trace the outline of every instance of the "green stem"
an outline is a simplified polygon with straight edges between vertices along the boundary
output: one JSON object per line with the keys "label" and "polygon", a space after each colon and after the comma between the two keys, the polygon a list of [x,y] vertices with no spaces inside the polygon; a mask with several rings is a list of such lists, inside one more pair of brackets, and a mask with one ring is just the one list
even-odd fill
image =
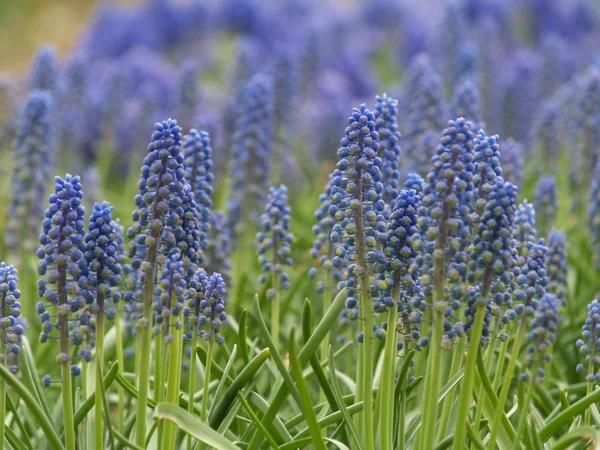
{"label": "green stem", "polygon": [[204,382],[204,386],[202,399],[201,420],[205,423],[208,404],[208,395],[210,379],[210,374],[212,363],[213,344],[214,340],[212,334],[208,342],[207,355],[205,374]]}
{"label": "green stem", "polygon": [[148,392],[149,388],[150,366],[151,347],[152,337],[152,307],[153,291],[154,269],[149,273],[145,274],[144,301],[143,314],[144,326],[138,329],[140,356],[139,362],[140,368],[138,382],[138,392],[136,420],[136,438],[135,443],[140,447],[145,448],[145,441]]}
{"label": "green stem", "polygon": [[[171,404],[177,406],[179,403],[181,376],[183,333],[182,326],[178,327],[172,327],[173,342],[170,345],[170,357],[168,363],[167,389],[166,396],[166,401]],[[176,448],[175,444],[176,438],[176,427],[174,423],[169,421],[165,421],[162,439],[163,444],[161,448],[168,449],[172,449]]]}
{"label": "green stem", "polygon": [[[0,450],[4,449],[5,428],[6,412],[6,398],[7,392],[5,379],[4,381],[3,377],[0,381]],[[0,344],[6,349],[6,333],[3,327],[0,330]],[[4,310],[5,303],[5,299],[3,297],[2,302],[2,309]],[[0,363],[4,366],[6,366],[6,356],[2,362]],[[5,311],[2,311],[2,317],[5,317]]]}
{"label": "green stem", "polygon": [[[453,448],[463,450],[465,445],[467,429],[463,424],[470,422],[469,418],[470,408],[472,401],[473,391],[476,374],[476,368],[477,356],[481,343],[481,339],[487,307],[485,303],[478,303],[476,306],[476,312],[473,325],[471,332],[466,361],[464,374],[458,406],[456,433],[453,440]],[[483,298],[487,297],[487,289],[483,288]]]}
{"label": "green stem", "polygon": [[522,438],[525,428],[529,414],[530,405],[532,400],[534,387],[535,377],[532,375],[537,372],[537,368],[533,368],[531,376],[526,389],[525,398],[523,402],[518,405],[518,408],[520,412],[520,415],[517,429],[515,439],[513,443],[514,448],[517,449],[521,448],[522,444]]}
{"label": "green stem", "polygon": [[[332,298],[331,298],[333,286],[332,285],[332,274],[330,269],[326,269],[325,286],[325,290],[323,294],[323,317],[330,306]],[[321,346],[321,361],[327,361],[328,356],[329,340],[330,333],[327,333],[324,337]],[[320,392],[320,403],[326,402],[326,397],[324,392],[322,389]],[[331,259],[331,250],[329,252],[329,259]]]}
{"label": "green stem", "polygon": [[[594,373],[594,350],[596,339],[593,340],[593,345],[590,346],[590,352],[588,364],[588,376],[593,375]],[[587,408],[585,411],[585,425],[590,427],[591,421],[591,409]],[[590,395],[594,389],[594,383],[592,377],[587,384],[587,390],[586,395]]]}
{"label": "green stem", "polygon": [[380,448],[383,450],[393,450],[393,444],[394,388],[394,377],[396,370],[396,357],[397,347],[396,324],[398,313],[398,305],[400,298],[400,288],[399,284],[394,283],[394,291],[391,296],[394,301],[394,305],[389,311],[387,324],[387,333],[384,350],[384,356],[380,387],[378,394],[380,398],[379,407],[380,405],[379,419],[381,423],[380,441]]}
{"label": "green stem", "polygon": [[[374,363],[373,350],[373,306],[370,291],[370,285],[368,271],[364,270],[361,283],[362,309],[364,316],[363,344],[359,344],[364,346],[363,389],[363,401],[365,450],[374,450],[374,442],[375,438],[374,431],[373,408],[373,367]],[[366,269],[366,264],[360,266]]]}
{"label": "green stem", "polygon": [[[444,329],[443,331],[444,322],[443,311],[440,306],[444,305],[445,283],[445,265],[443,256],[443,252],[436,249],[436,256],[434,259],[434,289],[431,308],[432,326],[433,330],[429,348],[429,354],[425,370],[425,374],[423,400],[423,408],[427,413],[423,415],[423,422],[417,440],[418,448],[430,449],[434,447],[435,437],[435,426],[438,414],[438,394],[441,386],[441,373],[440,369],[442,361],[442,357],[440,345],[443,337]],[[445,248],[445,241],[443,240],[437,243],[437,248]]]}
{"label": "green stem", "polygon": [[271,335],[275,346],[279,351],[279,327],[280,305],[280,300],[279,277],[274,270],[273,275],[273,285],[275,290],[275,294],[271,302]]}
{"label": "green stem", "polygon": [[[97,450],[103,450],[104,446],[103,407],[103,355],[104,333],[104,295],[98,291],[97,296],[98,311],[96,317],[96,356],[95,387],[95,393],[94,422],[95,426],[94,447]],[[102,283],[102,278],[100,275],[97,282]]]}
{"label": "green stem", "polygon": [[[188,412],[193,415],[194,407],[195,381],[195,371],[196,351],[198,335],[198,324],[194,322],[192,333],[193,333],[191,345],[191,352],[189,365],[188,380]],[[191,450],[192,446],[192,439],[191,435],[188,435],[187,444],[187,450]]]}
{"label": "green stem", "polygon": [[496,364],[493,382],[493,386],[494,392],[497,392],[499,387],[500,382],[505,361],[505,357],[508,349],[509,341],[509,337],[512,333],[512,323],[508,331],[508,335],[506,339],[502,343]]}
{"label": "green stem", "polygon": [[525,317],[521,316],[519,328],[513,344],[511,355],[500,394],[498,398],[498,403],[491,428],[490,437],[488,444],[488,449],[494,450],[496,441],[501,424],[502,418],[504,415],[504,407],[506,403],[512,379],[520,351],[521,345],[525,335],[526,325]]}
{"label": "green stem", "polygon": [[164,376],[167,364],[167,354],[169,350],[164,346],[164,336],[162,333],[158,333],[154,338],[154,387],[153,396],[156,403],[158,403],[162,401],[164,397],[164,385],[165,383]]}
{"label": "green stem", "polygon": [[[439,429],[437,437],[437,441],[440,442],[446,435],[448,428],[456,391],[456,386],[451,389],[451,390],[446,397],[443,402],[442,410]],[[466,344],[466,336],[461,336],[456,345],[453,356],[448,379],[454,378],[461,368]]]}
{"label": "green stem", "polygon": [[406,449],[405,441],[406,443],[406,420],[407,398],[406,380],[405,382],[401,389],[402,389],[400,404],[399,418],[398,429],[398,443],[399,441],[398,449]]}
{"label": "green stem", "polygon": [[[117,359],[119,363],[118,367],[119,373],[123,374],[123,368],[125,363],[122,324],[122,318],[120,314],[117,314],[115,322],[116,332],[116,345]],[[125,403],[125,399],[124,397],[125,393],[123,388],[119,385],[118,392],[118,429],[121,433],[123,431],[124,423]]]}
{"label": "green stem", "polygon": [[[62,384],[63,417],[64,425],[65,446],[66,450],[76,450],[76,445],[74,419],[72,384],[70,366],[67,361],[61,366]],[[58,322],[59,326],[59,344],[61,353],[70,357],[70,342],[68,316],[63,314],[59,314]],[[59,275],[57,284],[58,300],[59,305],[66,305],[68,302],[66,287],[67,272],[65,266],[59,264],[58,269]]]}
{"label": "green stem", "polygon": [[[497,337],[499,330],[499,323],[494,316],[490,328],[494,330],[486,353],[484,357],[486,373],[490,373],[491,366],[492,364]],[[483,384],[479,388],[477,395],[477,402],[474,422],[473,425],[474,430],[479,430],[481,420],[483,413],[483,407],[486,397],[486,393]]]}

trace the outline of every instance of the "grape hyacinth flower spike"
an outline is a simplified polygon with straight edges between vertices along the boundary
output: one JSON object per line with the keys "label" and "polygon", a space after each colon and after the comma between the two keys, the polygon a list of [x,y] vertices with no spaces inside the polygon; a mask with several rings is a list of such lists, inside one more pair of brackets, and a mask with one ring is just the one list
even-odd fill
{"label": "grape hyacinth flower spike", "polygon": [[[424,397],[424,406],[435,412],[425,416],[419,439],[421,444],[428,448],[433,446],[435,421],[437,414],[437,399],[441,381],[438,369],[441,358],[441,347],[446,322],[445,315],[450,307],[460,308],[461,304],[455,301],[448,305],[445,295],[446,283],[448,279],[454,282],[460,282],[466,274],[465,238],[469,232],[474,187],[472,182],[474,167],[473,163],[474,155],[473,149],[475,136],[472,130],[472,124],[463,118],[449,121],[432,160],[432,166],[426,180],[423,200],[419,212],[419,225],[423,242],[424,257],[421,261],[422,267],[422,281],[424,292],[430,303],[433,330],[425,380]],[[446,261],[453,261],[447,267]]]}
{"label": "grape hyacinth flower spike", "polygon": [[534,205],[536,213],[539,235],[542,237],[546,237],[550,231],[550,230],[556,219],[558,207],[557,186],[555,177],[543,176],[539,181],[536,188]]}
{"label": "grape hyacinth flower spike", "polygon": [[[185,173],[181,148],[181,129],[175,120],[170,119],[155,124],[150,143],[147,149],[148,153],[144,159],[138,186],[139,192],[135,197],[136,208],[133,213],[134,224],[128,231],[128,236],[131,241],[129,251],[133,269],[140,269],[143,274],[141,293],[142,298],[134,299],[143,303],[143,312],[137,323],[140,354],[140,370],[138,380],[138,410],[136,428],[136,443],[141,446],[145,446],[146,430],[146,403],[148,396],[149,385],[154,291],[154,283],[158,266],[165,262],[164,258],[159,258],[159,249],[169,216],[170,206],[175,199],[180,199],[185,183]],[[136,292],[132,292],[127,298],[133,297]]]}
{"label": "grape hyacinth flower spike", "polygon": [[[596,298],[587,307],[588,313],[584,324],[582,328],[582,335],[581,339],[577,340],[576,345],[579,352],[585,355],[584,364],[578,364],[576,368],[578,372],[584,372],[586,376],[587,386],[587,395],[591,394],[600,380],[600,373],[597,368],[600,367],[600,304]],[[586,409],[585,418],[586,425],[590,425],[590,412]]]}
{"label": "grape hyacinth flower spike", "polygon": [[397,115],[398,113],[397,100],[389,97],[385,94],[381,97],[377,96],[377,105],[374,112],[375,118],[375,126],[379,136],[379,150],[378,154],[381,160],[382,183],[384,188],[383,195],[384,201],[388,202],[395,199],[400,194],[400,161],[401,149],[399,144],[401,136],[398,127]]}
{"label": "grape hyacinth flower spike", "polygon": [[408,343],[413,339],[419,341],[419,323],[422,312],[426,307],[423,295],[420,287],[415,259],[418,255],[419,239],[417,220],[417,214],[420,198],[415,190],[403,190],[393,203],[387,227],[387,234],[383,252],[386,258],[386,263],[383,268],[386,278],[386,284],[391,287],[391,297],[386,295],[383,302],[377,310],[384,312],[386,308],[388,312],[387,324],[376,331],[376,336],[385,340],[384,356],[380,387],[381,449],[393,449],[393,415],[385,413],[393,410],[393,395],[396,366],[396,353],[403,348],[404,342],[398,340],[398,333],[404,334]]}
{"label": "grape hyacinth flower spike", "polygon": [[86,285],[89,314],[94,317],[96,357],[95,422],[95,443],[102,443],[104,431],[103,412],[103,376],[105,317],[114,317],[115,311],[107,308],[113,301],[118,302],[121,294],[117,291],[121,278],[121,269],[119,261],[117,233],[112,218],[113,209],[106,201],[101,204],[95,204],[89,220],[89,229],[84,237],[83,254],[87,267]]}
{"label": "grape hyacinth flower spike", "polygon": [[595,270],[600,270],[600,161],[594,171],[594,176],[591,184],[590,195],[590,199],[588,209],[588,228],[592,243]]}
{"label": "grape hyacinth flower spike", "polygon": [[[84,209],[82,205],[83,194],[79,177],[67,174],[64,179],[56,176],[54,193],[49,196],[49,206],[46,210],[43,222],[43,231],[40,237],[40,247],[37,254],[41,260],[38,265],[38,274],[43,277],[38,280],[38,294],[42,299],[36,306],[42,322],[41,342],[46,342],[53,329],[57,328],[60,351],[56,360],[62,371],[62,388],[65,435],[65,443],[68,450],[75,450],[75,432],[73,420],[73,411],[71,377],[80,375],[80,368],[76,365],[68,366],[71,359],[71,346],[77,346],[82,343],[82,335],[85,330],[78,326],[70,331],[69,323],[80,315],[85,305],[85,299],[80,295],[78,281],[82,274],[81,265],[83,256],[82,249],[84,226]],[[49,310],[56,310],[57,321],[53,324],[50,320],[51,316]]]}
{"label": "grape hyacinth flower spike", "polygon": [[346,305],[355,320],[359,318],[359,309],[361,333],[358,340],[364,342],[359,347],[359,359],[357,369],[364,385],[357,390],[356,401],[364,401],[364,408],[359,417],[359,424],[369,438],[365,449],[372,449],[374,444],[372,395],[373,383],[373,304],[369,274],[369,265],[376,257],[376,251],[385,227],[382,175],[380,170],[381,160],[377,155],[379,150],[378,134],[376,130],[376,117],[364,104],[354,109],[337,153],[339,160],[333,173],[332,199],[333,203],[329,208],[329,213],[337,220],[332,230],[332,240],[341,242],[332,261],[334,268],[341,268],[343,264],[348,263],[346,287],[348,296]]}
{"label": "grape hyacinth flower spike", "polygon": [[266,296],[271,302],[271,332],[273,341],[277,346],[279,342],[280,302],[280,289],[289,290],[289,278],[283,269],[283,265],[292,266],[291,247],[293,236],[290,232],[290,218],[291,212],[288,205],[287,188],[282,184],[279,188],[271,187],[269,193],[265,211],[260,218],[260,229],[257,235],[259,259],[263,273],[258,280],[262,283],[266,283],[269,279],[271,287],[267,289]]}
{"label": "grape hyacinth flower spike", "polygon": [[[9,358],[14,360],[18,357],[20,350],[19,343],[19,338],[23,333],[23,327],[17,323],[21,310],[21,305],[18,300],[21,294],[17,286],[18,281],[17,274],[17,270],[11,265],[1,262],[0,265],[0,341],[2,345],[0,356],[0,363],[15,375],[18,371],[18,366],[15,364],[10,364]],[[6,411],[6,403],[7,387],[6,382],[3,378],[0,382],[0,417],[5,417]],[[4,439],[5,431],[5,424],[3,420],[0,423],[0,439]]]}
{"label": "grape hyacinth flower spike", "polygon": [[567,280],[568,276],[567,255],[567,246],[566,237],[563,232],[553,229],[550,233],[548,240],[547,266],[548,276],[548,284],[547,291],[555,295],[558,299],[562,307],[567,307]]}

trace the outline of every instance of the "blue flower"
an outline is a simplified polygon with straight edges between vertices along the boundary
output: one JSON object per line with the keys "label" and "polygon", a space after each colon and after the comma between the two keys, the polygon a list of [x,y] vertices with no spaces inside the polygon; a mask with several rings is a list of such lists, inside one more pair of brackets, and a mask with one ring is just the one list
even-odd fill
{"label": "blue flower", "polygon": [[588,313],[584,324],[582,328],[582,338],[576,341],[576,345],[579,351],[585,355],[585,365],[580,363],[577,367],[577,372],[582,372],[587,371],[586,375],[586,379],[597,383],[600,379],[600,374],[596,371],[600,363],[600,306],[599,302],[595,298],[587,307]]}
{"label": "blue flower", "polygon": [[561,144],[560,137],[561,130],[560,127],[560,117],[558,104],[552,100],[547,100],[542,105],[537,115],[537,119],[534,124],[534,129],[533,134],[535,141],[541,152],[541,156],[550,164],[559,156],[559,149]]}
{"label": "blue flower", "polygon": [[420,263],[423,267],[422,281],[427,297],[432,294],[434,256],[453,262],[441,272],[441,276],[453,282],[461,282],[466,275],[466,238],[468,237],[474,193],[473,177],[474,167],[474,136],[471,123],[460,117],[455,121],[449,121],[432,160],[432,168],[427,176],[422,203],[419,213],[419,225],[423,242],[424,255]]}
{"label": "blue flower", "polygon": [[559,300],[562,306],[565,307],[567,303],[567,278],[568,274],[566,241],[566,237],[563,232],[559,231],[553,229],[550,233],[548,240],[548,252],[546,258],[546,262],[549,281],[547,291],[555,295]]}
{"label": "blue flower", "polygon": [[[38,295],[43,299],[35,305],[42,322],[41,342],[46,342],[54,327],[60,331],[61,352],[57,358],[59,364],[68,364],[70,343],[76,346],[83,343],[87,327],[84,323],[69,330],[69,319],[86,317],[80,314],[86,303],[84,297],[80,295],[79,279],[85,274],[86,266],[83,257],[84,209],[81,204],[83,196],[79,177],[67,174],[64,179],[57,177],[54,192],[49,198],[49,206],[45,213],[40,241],[41,246],[36,253],[41,260],[38,264],[38,272],[41,277],[37,283]],[[53,325],[48,309],[55,309],[57,320]]]}
{"label": "blue flower", "polygon": [[527,338],[529,344],[525,360],[526,365],[535,371],[533,375],[538,384],[542,383],[545,373],[545,365],[551,361],[552,355],[549,350],[556,340],[556,333],[560,322],[559,311],[559,302],[556,296],[552,294],[545,294],[538,303],[530,323],[531,331],[528,333]]}
{"label": "blue flower", "polygon": [[539,181],[536,188],[534,205],[536,213],[539,234],[542,236],[547,236],[556,218],[558,207],[558,202],[556,181],[556,177],[547,176],[543,176]]}
{"label": "blue flower", "polygon": [[210,221],[210,230],[208,236],[206,249],[205,253],[207,261],[207,267],[213,272],[221,273],[226,283],[231,277],[231,240],[230,231],[225,222],[225,218],[222,212],[216,211],[212,211]]}
{"label": "blue flower", "polygon": [[2,314],[0,317],[0,335],[2,336],[3,348],[0,355],[0,359],[3,365],[9,366],[9,370],[14,373],[18,371],[18,366],[15,364],[9,364],[9,358],[15,360],[20,351],[19,338],[23,333],[23,326],[17,322],[21,312],[21,305],[19,301],[21,293],[17,286],[18,280],[17,276],[17,271],[12,265],[8,265],[3,262],[0,265],[0,310]]}
{"label": "blue flower", "polygon": [[493,182],[496,177],[502,175],[502,169],[500,165],[500,154],[498,140],[498,136],[486,136],[483,130],[479,130],[474,140],[474,166],[473,183],[476,191],[473,210],[473,222],[476,223],[481,215],[488,201],[488,198],[493,188]]}
{"label": "blue flower", "polygon": [[220,329],[227,317],[225,306],[226,289],[224,281],[222,277],[219,273],[214,273],[209,278],[203,269],[199,269],[194,275],[188,295],[189,301],[184,313],[188,318],[190,328],[192,333],[197,328],[200,337],[206,340],[214,339],[218,343],[224,343],[224,338],[220,333]]}
{"label": "blue flower", "polygon": [[523,170],[524,150],[521,144],[511,138],[507,138],[503,143],[500,154],[500,159],[502,170],[502,174],[503,178],[518,186],[521,186],[523,178]]}
{"label": "blue flower", "polygon": [[[404,335],[404,341],[420,340],[419,325],[423,311],[427,309],[420,283],[418,267],[415,263],[418,253],[420,242],[417,221],[417,214],[420,198],[415,190],[403,190],[393,203],[387,227],[387,234],[382,247],[386,262],[380,265],[384,276],[382,280],[386,285],[381,287],[382,294],[381,298],[374,300],[374,308],[376,312],[382,312],[398,303],[399,319],[400,323],[394,324],[397,330],[399,325]],[[381,326],[387,333],[390,324],[386,324]],[[385,337],[385,334],[375,332],[377,337]],[[405,343],[400,341],[399,350]]]}
{"label": "blue flower", "polygon": [[410,172],[406,177],[404,184],[404,189],[408,190],[412,189],[420,196],[424,195],[423,194],[425,181],[423,179],[418,173]]}
{"label": "blue flower", "polygon": [[184,137],[184,163],[186,174],[186,179],[192,187],[194,198],[198,212],[202,232],[201,239],[205,243],[210,228],[212,200],[211,198],[213,190],[212,185],[213,178],[212,167],[212,151],[210,143],[210,138],[207,132],[199,132],[192,128],[189,134]]}
{"label": "blue flower", "polygon": [[444,92],[441,78],[435,71],[431,65],[429,58],[423,55],[418,55],[407,70],[405,92],[409,99],[407,119],[408,127],[408,133],[406,134],[414,143],[426,130],[432,130],[438,134],[443,128],[445,115]]}
{"label": "blue flower", "polygon": [[[116,224],[112,219],[113,208],[106,201],[100,205],[95,203],[90,219],[88,232],[84,235],[82,250],[87,267],[83,271],[85,275],[85,285],[87,292],[80,293],[87,297],[87,303],[94,303],[100,314],[105,313],[109,316],[115,313],[106,309],[104,302],[113,301],[118,302],[120,295],[117,289],[121,280],[121,270],[119,246],[119,239]],[[80,286],[84,283],[80,278]]]}
{"label": "blue flower", "polygon": [[364,280],[363,274],[369,269],[364,265],[377,257],[377,246],[385,236],[385,220],[383,216],[385,204],[382,198],[383,186],[381,182],[382,176],[380,171],[381,159],[377,156],[379,148],[378,134],[375,128],[375,116],[363,105],[354,109],[340,147],[337,152],[339,160],[333,173],[331,193],[333,202],[329,207],[329,214],[333,216],[336,222],[332,230],[331,237],[332,241],[342,243],[336,248],[332,264],[336,269],[340,269],[347,263],[348,278],[345,284],[348,295],[346,305],[349,310],[348,319],[358,319],[358,301],[356,297],[359,277]]}
{"label": "blue flower", "polygon": [[592,179],[590,194],[590,199],[588,209],[588,229],[592,240],[593,252],[595,266],[598,270],[600,267],[600,175],[600,161],[593,172],[595,176]]}
{"label": "blue flower", "polygon": [[177,82],[176,92],[177,98],[178,111],[181,117],[187,118],[189,122],[195,120],[195,115],[197,111],[200,100],[199,83],[199,65],[191,61],[184,61],[182,64],[179,76]]}
{"label": "blue flower", "polygon": [[260,216],[260,227],[257,235],[259,259],[263,273],[259,281],[264,284],[270,275],[271,287],[267,292],[267,298],[272,299],[276,294],[280,286],[284,289],[289,289],[289,277],[283,270],[284,265],[292,266],[291,253],[291,245],[294,237],[290,232],[290,209],[287,203],[287,188],[283,184],[278,188],[271,187],[268,198],[264,213]]}
{"label": "blue flower", "polygon": [[52,94],[56,92],[58,85],[58,65],[56,51],[50,47],[40,47],[37,51],[31,68],[29,85],[31,90],[36,90],[47,91]]}
{"label": "blue flower", "polygon": [[482,123],[479,92],[474,82],[469,78],[459,83],[455,90],[450,111],[450,115],[453,117],[463,117],[474,124],[474,129],[480,128]]}
{"label": "blue flower", "polygon": [[398,115],[397,100],[389,97],[385,93],[382,97],[377,96],[377,105],[374,112],[375,118],[375,128],[379,135],[379,150],[378,154],[381,160],[381,165],[382,181],[384,189],[383,194],[384,201],[389,201],[396,198],[400,192],[400,161],[401,149],[399,143],[401,137],[398,128],[397,113]]}
{"label": "blue flower", "polygon": [[30,236],[36,236],[39,231],[39,223],[43,216],[43,200],[47,194],[47,180],[54,163],[55,139],[55,131],[51,113],[52,105],[51,96],[46,92],[34,91],[29,96],[20,120],[14,145],[14,152],[13,156],[15,163],[10,186],[11,198],[5,238],[8,250],[18,255],[17,250],[34,244],[29,242]]}
{"label": "blue flower", "polygon": [[244,86],[239,95],[238,111],[233,138],[233,153],[231,157],[231,172],[229,194],[229,198],[227,202],[227,225],[233,232],[232,238],[235,240],[245,220],[256,218],[256,213],[264,201],[268,190],[274,133],[274,103],[273,84],[271,79],[262,74],[257,74]]}

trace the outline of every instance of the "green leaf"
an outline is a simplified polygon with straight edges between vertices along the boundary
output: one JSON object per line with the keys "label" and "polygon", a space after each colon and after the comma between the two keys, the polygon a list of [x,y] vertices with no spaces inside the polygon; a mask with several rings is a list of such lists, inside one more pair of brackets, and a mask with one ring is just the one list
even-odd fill
{"label": "green leaf", "polygon": [[241,393],[238,392],[237,396],[242,405],[247,412],[251,419],[254,423],[262,432],[265,436],[267,440],[272,448],[277,449],[278,447],[277,443],[267,428],[262,424],[260,420],[250,406]]}
{"label": "green leaf", "polygon": [[199,441],[207,445],[220,450],[240,450],[240,448],[189,413],[180,407],[166,403],[161,403],[156,406],[152,417],[161,420],[168,420],[172,422],[183,431]]}
{"label": "green leaf", "polygon": [[239,323],[238,340],[238,344],[242,358],[244,362],[244,365],[248,365],[250,360],[249,355],[247,343],[247,311],[245,308],[241,313]]}
{"label": "green leaf", "polygon": [[[225,371],[213,360],[211,366],[210,374],[212,379],[222,379]],[[204,367],[206,367],[207,357],[207,350],[200,345],[196,347],[196,354],[199,359]],[[227,380],[229,383],[233,382],[233,379],[227,376]]]}
{"label": "green leaf", "polygon": [[540,438],[544,443],[558,431],[562,426],[566,425],[573,420],[573,418],[584,412],[591,404],[598,403],[600,400],[600,390],[597,390],[576,402],[556,416],[556,417],[546,424],[540,431]]}
{"label": "green leaf", "polygon": [[[74,415],[74,423],[76,428],[81,423],[88,413],[94,407],[95,401],[95,396],[96,395],[92,394],[85,400],[77,410]],[[104,389],[107,390],[111,386],[117,375],[119,369],[118,362],[115,362],[106,374],[103,381]]]}
{"label": "green leaf", "polygon": [[[278,450],[293,450],[310,446],[312,443],[312,438],[301,438],[278,447]],[[340,442],[334,439],[330,438],[324,438],[324,440],[335,445],[338,449],[343,450],[350,450],[347,446]]]}
{"label": "green leaf", "polygon": [[328,351],[328,355],[330,371],[330,377],[333,393],[340,408],[340,410],[344,418],[344,424],[348,429],[355,442],[358,449],[361,450],[364,448],[358,432],[351,417],[346,408],[336,376],[336,372],[333,352],[333,348],[330,344]]}
{"label": "green leaf", "polygon": [[580,427],[570,431],[557,440],[555,444],[551,448],[551,450],[564,450],[579,442],[587,442],[591,441],[594,443],[587,448],[595,448],[600,440],[598,430],[591,427]]}
{"label": "green leaf", "polygon": [[0,375],[13,390],[18,397],[22,400],[31,412],[44,434],[49,443],[53,448],[60,449],[64,448],[57,433],[49,419],[46,415],[41,405],[28,390],[5,366],[0,364]]}
{"label": "green leaf", "polygon": [[17,424],[17,426],[21,432],[21,435],[25,442],[24,443],[26,448],[33,450],[33,447],[29,439],[29,437],[24,424],[21,419],[20,415],[17,411],[16,407],[9,395],[6,395],[6,402],[8,411],[12,412],[14,419]]}
{"label": "green leaf", "polygon": [[[231,355],[225,367],[223,375],[219,381],[217,388],[214,394],[213,400],[209,409],[209,414],[212,412],[216,405],[216,403],[224,386],[226,379],[230,379],[229,374],[232,368],[235,361],[235,358],[237,354],[237,345],[234,345],[232,350]],[[203,395],[208,395],[208,391],[207,393],[203,393]]]}
{"label": "green leaf", "polygon": [[[298,358],[301,366],[304,366],[309,360],[312,354],[316,352],[325,335],[329,332],[345,305],[346,293],[345,287],[338,294],[320,322],[315,329],[310,338],[299,353]],[[263,422],[272,421],[275,416],[285,401],[288,394],[287,387],[284,383],[278,390],[273,398],[269,409],[263,418]],[[258,450],[261,440],[256,432],[248,448],[250,450]]]}
{"label": "green leaf", "polygon": [[50,419],[52,418],[51,411],[45,395],[45,391],[40,382],[41,378],[38,373],[34,361],[34,359],[29,341],[26,336],[22,336],[21,347],[21,365],[20,370],[22,375],[23,383],[33,392],[34,392],[47,417]]}
{"label": "green leaf", "polygon": [[209,416],[209,421],[211,428],[218,429],[228,410],[235,399],[238,391],[242,389],[252,378],[265,362],[271,355],[271,352],[268,348],[264,349],[256,356],[244,368],[228,388],[216,406],[213,413]]}
{"label": "green leaf", "polygon": [[[273,421],[273,423],[265,424],[267,429],[274,428],[276,432],[280,434],[285,442],[288,442],[292,440],[292,438],[287,429],[279,417],[276,416]],[[264,414],[268,409],[269,403],[257,393],[253,391],[250,391],[248,397],[248,401]]]}
{"label": "green leaf", "polygon": [[326,450],[326,448],[321,431],[317,423],[317,419],[312,407],[312,400],[307,386],[302,373],[302,369],[296,355],[295,348],[294,330],[292,327],[292,330],[289,341],[289,354],[291,370],[291,377],[295,380],[297,389],[300,395],[301,403],[300,405],[305,415],[305,417],[313,441],[312,443],[317,450]]}

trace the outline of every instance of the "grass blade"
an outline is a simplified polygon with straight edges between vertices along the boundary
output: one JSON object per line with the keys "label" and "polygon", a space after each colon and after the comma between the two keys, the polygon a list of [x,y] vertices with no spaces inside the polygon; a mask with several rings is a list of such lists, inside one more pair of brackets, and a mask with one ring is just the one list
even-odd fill
{"label": "grass blade", "polygon": [[205,424],[182,408],[168,403],[159,403],[156,407],[152,416],[159,420],[168,420],[174,423],[180,429],[199,441],[211,447],[221,450],[241,450],[240,448]]}

